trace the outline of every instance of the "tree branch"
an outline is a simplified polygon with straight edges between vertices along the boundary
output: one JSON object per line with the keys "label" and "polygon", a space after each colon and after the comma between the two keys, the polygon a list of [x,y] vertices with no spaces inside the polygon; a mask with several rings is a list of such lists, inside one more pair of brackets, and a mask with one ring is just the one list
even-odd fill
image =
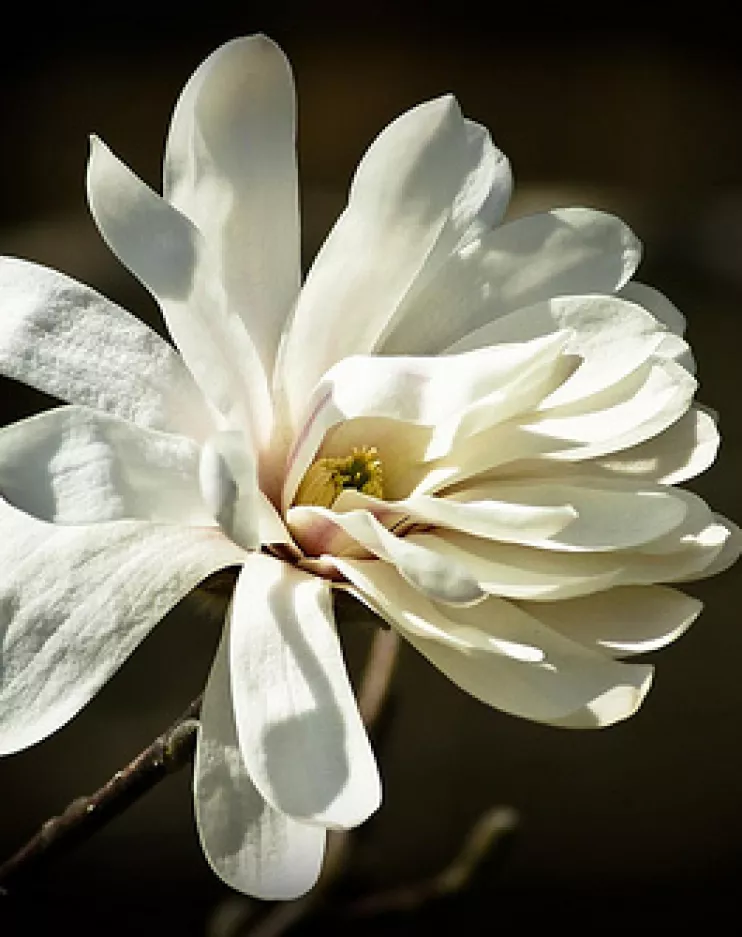
{"label": "tree branch", "polygon": [[[59,854],[83,842],[138,800],[165,777],[190,763],[194,754],[202,696],[198,696],[174,723],[128,764],[93,794],[75,799],[61,814],[46,821],[34,836],[0,867],[0,894],[6,895],[22,886]],[[358,695],[359,709],[368,728],[376,721],[385,700],[397,655],[398,641],[396,634],[390,631],[378,631],[374,636]],[[339,862],[326,863],[323,880],[335,877]],[[341,834],[334,854],[345,853]]]}
{"label": "tree branch", "polygon": [[194,752],[201,701],[200,695],[174,723],[126,766],[90,796],[80,797],[71,802],[61,814],[46,821],[34,836],[0,867],[0,892],[6,894],[22,885],[58,854],[86,840],[131,805],[168,775],[180,769],[191,761]]}

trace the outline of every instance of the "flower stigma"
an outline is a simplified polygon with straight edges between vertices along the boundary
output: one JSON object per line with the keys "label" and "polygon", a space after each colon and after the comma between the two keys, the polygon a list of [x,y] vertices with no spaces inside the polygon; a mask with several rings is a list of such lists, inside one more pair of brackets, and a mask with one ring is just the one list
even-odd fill
{"label": "flower stigma", "polygon": [[320,458],[309,467],[300,484],[294,503],[296,505],[310,505],[331,508],[334,503],[343,490],[351,488],[379,499],[384,498],[383,485],[383,471],[377,448],[365,446],[361,448],[354,447],[349,456]]}

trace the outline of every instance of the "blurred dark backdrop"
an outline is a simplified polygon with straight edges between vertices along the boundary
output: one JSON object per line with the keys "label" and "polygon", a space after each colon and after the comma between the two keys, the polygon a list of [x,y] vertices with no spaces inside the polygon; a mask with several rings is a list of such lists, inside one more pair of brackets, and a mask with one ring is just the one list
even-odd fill
{"label": "blurred dark backdrop", "polygon": [[[692,486],[724,513],[742,519],[742,417],[739,396],[740,301],[742,297],[742,72],[730,25],[713,15],[624,23],[625,11],[591,22],[575,7],[538,20],[452,9],[445,18],[422,7],[379,5],[351,16],[347,5],[255,3],[237,13],[233,6],[127,8],[127,14],[69,5],[49,19],[21,9],[12,27],[6,23],[0,69],[0,251],[54,266],[90,284],[157,325],[157,312],[147,296],[109,255],[87,214],[83,189],[88,133],[95,131],[146,180],[155,186],[170,109],[188,75],[215,46],[235,35],[263,30],[282,44],[294,66],[299,94],[305,261],[310,259],[342,206],[352,169],[370,140],[399,112],[443,91],[455,93],[467,114],[486,124],[514,164],[518,188],[510,216],[559,205],[585,204],[618,213],[643,237],[646,251],[640,278],[665,291],[686,314],[700,367],[701,401],[721,411],[724,442],[719,463]],[[424,877],[440,869],[480,813],[496,802],[515,806],[523,820],[513,850],[489,889],[460,910],[340,929],[340,933],[493,933],[506,924],[562,923],[580,934],[696,922],[708,928],[732,906],[742,870],[742,760],[737,750],[742,699],[738,571],[688,589],[707,602],[702,618],[680,642],[656,655],[657,682],[638,717],[601,733],[570,733],[517,721],[467,698],[411,651],[403,650],[390,719],[378,747],[386,787],[382,811],[361,830],[352,874],[359,888],[368,890]],[[195,839],[187,771],[173,777],[92,841],[58,864],[25,904],[0,904],[0,934],[172,935],[236,937],[228,922],[241,913],[239,904],[208,870]],[[6,854],[75,796],[93,790],[163,728],[201,688],[217,638],[218,624],[201,621],[187,604],[167,619],[80,717],[40,747],[0,762],[0,853]],[[42,398],[7,382],[0,384],[0,416],[4,423],[36,410]]]}

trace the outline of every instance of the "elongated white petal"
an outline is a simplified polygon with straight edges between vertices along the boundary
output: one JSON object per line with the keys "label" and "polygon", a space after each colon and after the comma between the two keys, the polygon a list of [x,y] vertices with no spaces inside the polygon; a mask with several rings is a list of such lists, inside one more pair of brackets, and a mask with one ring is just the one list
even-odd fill
{"label": "elongated white petal", "polygon": [[154,525],[139,521],[120,521],[88,527],[60,527],[39,522],[0,501],[0,521],[3,531],[3,572],[0,588],[0,752],[18,751],[44,738],[63,726],[87,703],[163,616],[203,579],[220,568],[240,563],[245,554],[216,530]]}
{"label": "elongated white petal", "polygon": [[700,601],[668,587],[655,585],[640,586],[623,586],[587,596],[554,602],[520,603],[522,609],[548,627],[585,646],[619,657],[649,652],[667,645],[684,633],[700,613],[703,605]]}
{"label": "elongated white petal", "polygon": [[383,343],[382,350],[388,354],[438,354],[497,318],[558,296],[613,292],[624,284],[637,266],[640,254],[640,243],[624,223],[614,216],[585,208],[567,208],[517,219],[485,234],[480,241],[453,252],[431,278],[409,293],[399,311],[396,324]]}
{"label": "elongated white petal", "polygon": [[304,573],[272,558],[258,553],[248,559],[238,581],[231,611],[230,673],[238,735],[247,770],[260,793],[277,810],[297,819],[331,827],[347,828],[359,824],[379,807],[381,790],[375,761],[353,696],[334,625],[329,582]]}
{"label": "elongated white petal", "polygon": [[707,469],[713,462],[718,451],[720,440],[715,421],[709,414],[694,406],[660,434],[638,445],[596,460],[596,464],[611,471],[636,477],[650,478],[668,485],[679,484],[696,476]]}
{"label": "elongated white petal", "polygon": [[511,603],[493,598],[470,608],[445,610],[421,596],[385,565],[361,560],[338,560],[338,566],[353,585],[356,595],[384,618],[457,685],[480,700],[503,711],[540,722],[579,727],[603,727],[634,714],[651,685],[652,667],[619,663],[553,631]]}
{"label": "elongated white petal", "polygon": [[229,309],[223,287],[202,236],[189,220],[144,184],[98,140],[93,138],[87,180],[90,209],[103,237],[122,263],[149,289],[160,305],[170,332],[188,366],[203,392],[224,417],[231,428],[264,437],[270,414],[266,376],[242,321]]}
{"label": "elongated white petal", "polygon": [[594,458],[634,446],[662,432],[682,416],[690,407],[698,383],[684,368],[672,361],[651,359],[626,378],[578,403],[548,410],[544,416],[524,423],[529,432],[554,440],[559,447],[550,454],[551,458],[572,460]]}
{"label": "elongated white petal", "polygon": [[[295,428],[313,387],[328,368],[349,355],[371,352],[415,279],[446,256],[464,236],[491,193],[509,173],[505,159],[493,157],[494,148],[483,153],[482,135],[469,130],[453,97],[446,97],[423,104],[401,116],[384,130],[362,159],[353,181],[347,207],[321,249],[307,277],[280,357],[280,374]],[[492,214],[492,204],[486,204],[485,215]]]}
{"label": "elongated white petal", "polygon": [[164,171],[164,196],[198,227],[215,255],[215,265],[232,307],[248,329],[266,374],[270,375],[280,332],[298,294],[300,281],[298,194],[295,142],[295,97],[290,65],[278,46],[265,36],[259,35],[229,41],[206,59],[186,85],[174,112],[167,144]]}
{"label": "elongated white petal", "polygon": [[[569,329],[570,337],[565,343],[564,353],[578,356],[582,361],[572,375],[540,405],[542,410],[550,409],[591,396],[615,384],[635,370],[657,352],[669,338],[678,343],[677,354],[683,354],[687,347],[682,339],[668,334],[664,326],[640,306],[617,297],[593,295],[559,297],[512,312],[467,335],[449,350],[461,352],[495,343],[529,341],[537,337]],[[672,347],[659,357],[670,357],[676,348]]]}
{"label": "elongated white petal", "polygon": [[200,454],[198,474],[201,494],[212,515],[228,537],[247,550],[254,550],[261,542],[260,492],[258,487],[256,461],[244,435],[234,430],[213,435],[204,445]]}
{"label": "elongated white petal", "polygon": [[192,439],[148,429],[84,407],[71,406],[52,410],[0,429],[0,493],[11,504],[40,519],[60,524],[90,524],[127,518],[173,523],[188,526],[209,526],[212,522],[200,495],[198,485],[198,446]]}
{"label": "elongated white petal", "polygon": [[635,548],[661,537],[680,526],[688,514],[688,500],[686,494],[663,486],[626,479],[614,479],[584,474],[561,480],[532,478],[513,482],[508,480],[466,489],[451,496],[455,500],[498,498],[507,503],[540,506],[547,508],[569,507],[572,511],[572,520],[546,536],[518,536],[517,530],[510,538],[498,538],[545,549],[582,552],[602,552]]}
{"label": "elongated white petal", "polygon": [[540,414],[534,413],[460,440],[436,465],[423,481],[420,491],[426,493],[478,476],[477,482],[502,472],[502,466],[539,460],[554,460],[558,463],[598,459],[631,449],[667,430],[689,410],[697,383],[681,366],[671,361],[651,359],[635,372],[615,385],[580,402]]}
{"label": "elongated white petal", "polygon": [[0,372],[68,402],[92,407],[146,427],[188,435],[200,441],[213,429],[213,420],[193,379],[172,347],[132,315],[90,289],[53,270],[14,258],[0,258]]}
{"label": "elongated white petal", "polygon": [[194,770],[194,799],[197,828],[204,853],[215,873],[233,889],[266,900],[290,900],[303,894],[315,884],[321,868],[326,834],[322,827],[299,823],[268,805],[251,780],[244,763],[237,736],[229,672],[229,624],[227,624],[204,692]]}
{"label": "elongated white petal", "polygon": [[577,518],[577,511],[566,502],[559,504],[534,504],[533,500],[546,500],[525,497],[521,499],[505,485],[499,490],[468,488],[463,492],[441,497],[414,495],[399,501],[383,501],[351,489],[342,492],[333,505],[333,512],[340,513],[362,509],[370,512],[389,527],[405,519],[428,525],[432,524],[463,531],[475,535],[508,542],[530,543],[542,541],[559,533]]}
{"label": "elongated white petal", "polygon": [[481,600],[485,594],[466,567],[437,552],[434,539],[429,540],[425,546],[421,546],[408,539],[395,536],[368,511],[356,510],[342,514],[319,507],[295,507],[289,511],[287,520],[292,531],[304,548],[318,554],[335,552],[332,547],[333,536],[332,527],[336,527],[377,557],[394,565],[405,579],[429,597],[451,604],[468,604]]}
{"label": "elongated white petal", "polygon": [[599,552],[562,552],[491,541],[448,530],[441,530],[434,534],[410,534],[409,540],[430,548],[434,539],[436,550],[467,569],[485,591],[508,598],[535,601],[550,601],[586,595],[619,585],[638,585],[698,578],[719,556],[731,535],[729,525],[713,517],[702,500],[688,492],[676,491],[676,495],[685,499],[687,512],[684,521],[669,532],[634,549]]}
{"label": "elongated white petal", "polygon": [[681,336],[685,334],[686,326],[686,321],[684,316],[666,296],[654,288],[645,284],[632,280],[623,286],[619,292],[619,296],[639,305],[648,310],[674,334]]}

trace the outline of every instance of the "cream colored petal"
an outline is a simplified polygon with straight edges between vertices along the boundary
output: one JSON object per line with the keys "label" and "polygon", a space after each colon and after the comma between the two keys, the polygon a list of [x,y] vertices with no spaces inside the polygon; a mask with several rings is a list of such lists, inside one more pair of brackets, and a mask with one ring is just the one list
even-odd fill
{"label": "cream colored petal", "polygon": [[330,369],[316,388],[306,410],[306,415],[289,453],[284,486],[284,504],[290,504],[300,481],[328,431],[343,422],[363,418],[378,418],[435,427],[427,442],[425,458],[432,459],[449,449],[460,435],[466,435],[532,407],[559,382],[564,369],[560,355],[566,336],[562,332],[525,343],[488,347],[460,355],[418,358],[408,357],[353,356],[342,361]]}
{"label": "cream colored petal", "polygon": [[530,341],[536,337],[567,330],[570,336],[565,343],[564,352],[580,359],[579,365],[563,384],[541,403],[540,409],[547,410],[588,398],[610,387],[635,371],[652,356],[663,358],[683,355],[688,347],[680,338],[667,332],[666,327],[640,306],[617,297],[597,295],[557,297],[533,306],[524,307],[494,320],[466,336],[448,350],[457,353],[495,343]]}
{"label": "cream colored petal", "polygon": [[554,602],[519,603],[520,607],[528,614],[571,640],[616,657],[622,657],[654,651],[674,641],[687,630],[703,609],[701,602],[674,589],[663,586],[647,585],[643,586],[622,586],[591,595]]}
{"label": "cream colored petal", "polygon": [[[312,544],[317,553],[329,553],[333,544],[338,544],[326,525],[334,525],[379,559],[394,565],[405,580],[429,597],[455,605],[477,602],[484,598],[484,593],[465,566],[439,554],[435,540],[431,539],[424,545],[420,545],[407,538],[395,536],[367,510],[356,510],[342,514],[319,507],[294,507],[289,513],[288,522],[302,544]],[[318,524],[321,531],[318,537],[312,528],[312,524]],[[326,539],[325,549],[321,549],[323,535]]]}
{"label": "cream colored petal", "polygon": [[638,445],[596,460],[595,464],[610,471],[635,477],[654,479],[665,484],[679,484],[699,475],[713,463],[719,448],[720,438],[714,419],[707,413],[694,406],[660,434]]}
{"label": "cream colored petal", "polygon": [[352,584],[356,595],[381,615],[453,682],[485,703],[512,714],[540,722],[586,728],[608,726],[635,713],[651,685],[652,667],[619,663],[553,631],[511,603],[493,599],[465,609],[442,610],[407,586],[399,577],[395,582],[381,564],[348,560],[339,565]]}

